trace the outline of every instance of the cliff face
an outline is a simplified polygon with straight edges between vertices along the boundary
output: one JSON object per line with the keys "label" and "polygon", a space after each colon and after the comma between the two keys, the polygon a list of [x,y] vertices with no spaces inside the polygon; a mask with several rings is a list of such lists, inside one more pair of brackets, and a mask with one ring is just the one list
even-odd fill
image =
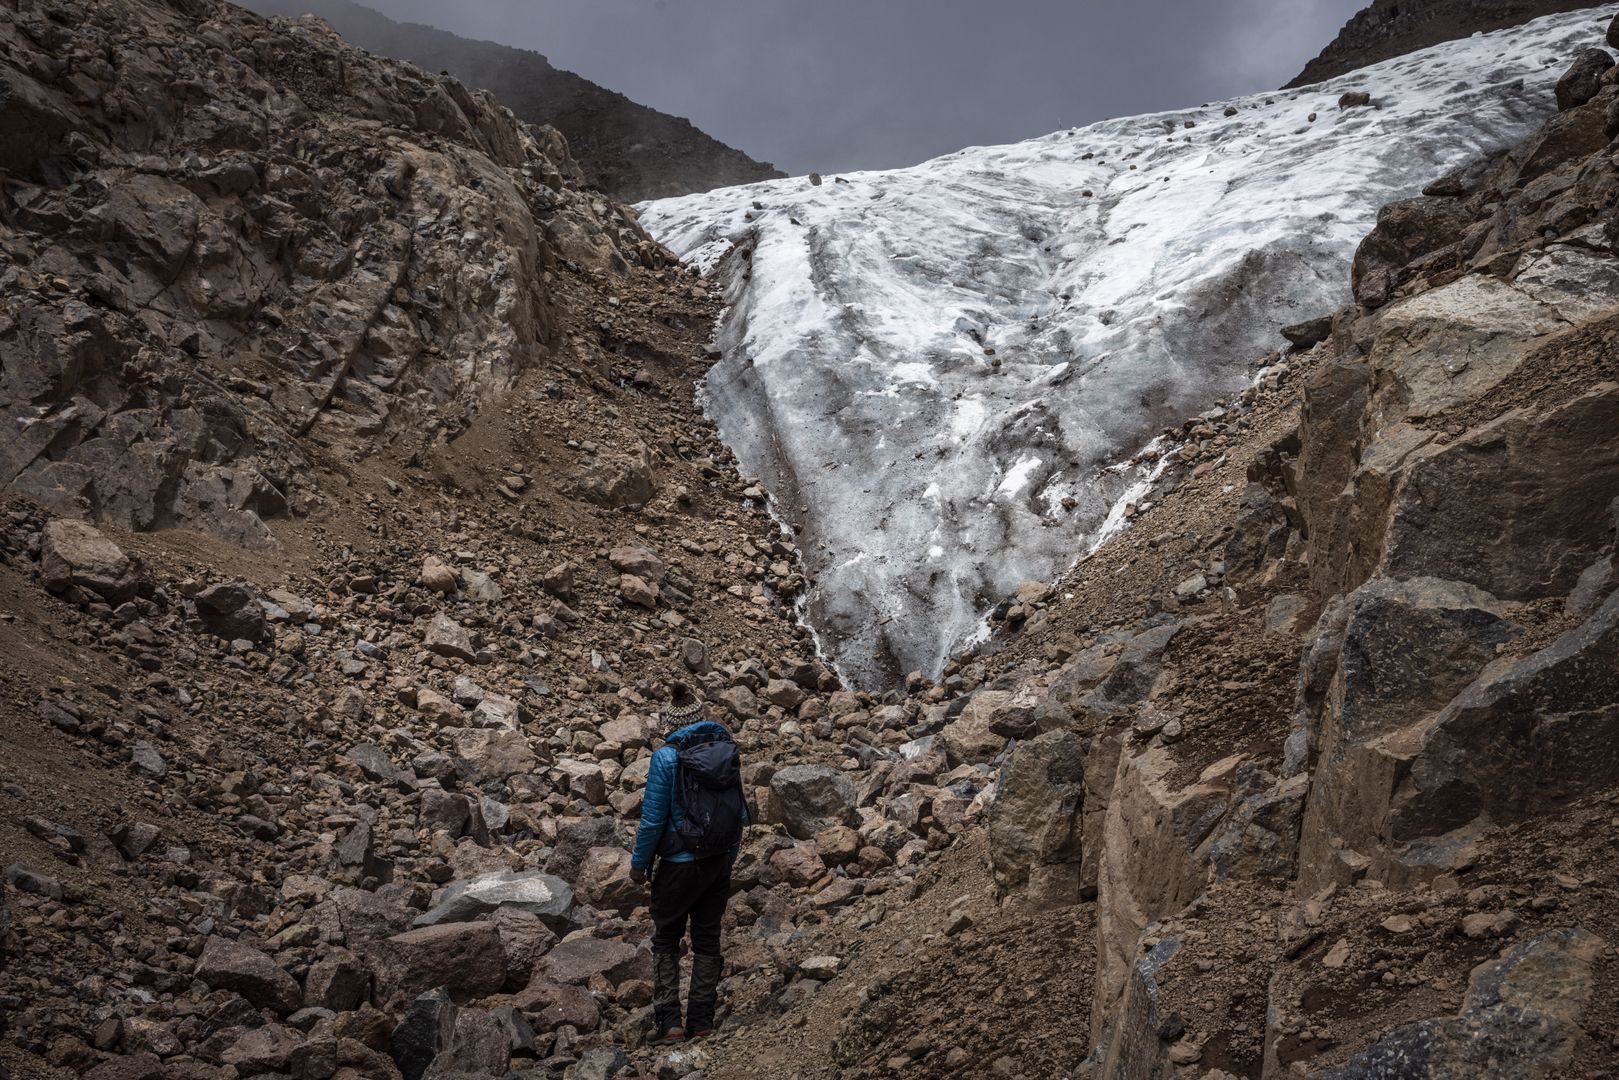
{"label": "cliff face", "polygon": [[469,40],[428,26],[399,23],[350,0],[251,0],[248,6],[263,13],[291,16],[311,13],[323,19],[353,44],[378,54],[406,60],[432,71],[444,70],[489,91],[525,121],[556,127],[565,137],[587,180],[615,198],[628,202],[686,194],[776,178],[785,174],[709,136],[684,119],[664,114],[553,65],[540,53],[483,41]]}
{"label": "cliff face", "polygon": [[1305,86],[1357,70],[1368,65],[1480,32],[1515,26],[1545,15],[1593,7],[1587,0],[1376,0],[1350,19],[1331,43],[1282,89]]}

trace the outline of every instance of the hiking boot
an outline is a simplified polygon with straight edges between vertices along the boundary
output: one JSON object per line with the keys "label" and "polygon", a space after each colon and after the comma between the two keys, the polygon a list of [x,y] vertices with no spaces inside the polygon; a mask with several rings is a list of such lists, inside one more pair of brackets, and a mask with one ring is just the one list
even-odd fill
{"label": "hiking boot", "polygon": [[657,1033],[654,1042],[660,1043],[679,1042],[684,1040],[685,1032],[681,1024],[680,995],[680,958],[678,953],[661,953],[653,953],[654,980],[653,1007],[654,1021]]}
{"label": "hiking boot", "polygon": [[692,973],[687,1003],[686,1028],[693,1038],[705,1037],[714,1033],[718,986],[723,968],[723,957],[696,955],[693,959]]}

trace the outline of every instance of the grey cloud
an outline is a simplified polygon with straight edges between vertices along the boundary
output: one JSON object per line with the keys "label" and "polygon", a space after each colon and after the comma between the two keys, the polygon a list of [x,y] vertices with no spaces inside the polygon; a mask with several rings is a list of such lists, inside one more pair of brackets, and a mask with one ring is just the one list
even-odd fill
{"label": "grey cloud", "polygon": [[687,117],[716,137],[793,173],[898,167],[970,145],[1006,142],[1104,118],[1175,107],[1271,88],[1289,79],[1324,45],[1363,0],[1138,0],[1102,3],[1053,0],[463,0],[369,0],[389,16],[543,52],[557,64],[661,110]]}

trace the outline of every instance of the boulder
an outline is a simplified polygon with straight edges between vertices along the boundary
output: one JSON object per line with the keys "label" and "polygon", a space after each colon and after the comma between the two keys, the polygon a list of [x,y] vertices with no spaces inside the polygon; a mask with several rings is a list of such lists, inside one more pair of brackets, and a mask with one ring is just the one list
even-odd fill
{"label": "boulder", "polygon": [[772,880],[799,888],[808,887],[826,874],[826,866],[813,843],[800,843],[774,852],[769,859],[769,869]]}
{"label": "boulder", "polygon": [[363,954],[372,974],[374,1001],[387,1012],[397,1009],[426,990],[442,986],[453,998],[477,998],[500,991],[506,979],[505,955],[496,929],[487,923],[445,923],[441,925],[429,925],[364,945]]}
{"label": "boulder", "polygon": [[1039,909],[1072,905],[1080,900],[1082,849],[1081,813],[1084,802],[1085,745],[1080,737],[1070,731],[1052,731],[1019,744],[1003,766],[988,823],[991,866],[996,884],[1002,895],[1016,898],[1018,904]]}
{"label": "boulder", "polygon": [[547,979],[562,984],[584,984],[598,974],[614,985],[627,978],[635,977],[643,966],[650,975],[650,960],[643,960],[638,948],[624,942],[591,937],[575,937],[563,941],[551,949],[541,962],[541,969]]}
{"label": "boulder", "polygon": [[510,1000],[529,1016],[537,1030],[548,1032],[567,1025],[584,1032],[596,1030],[601,1020],[600,1009],[593,994],[583,986],[562,984],[538,976]]}
{"label": "boulder", "polygon": [[609,455],[589,461],[576,481],[575,492],[579,497],[610,509],[619,509],[644,506],[656,492],[650,450],[643,445],[634,455]]}
{"label": "boulder", "polygon": [[46,523],[41,538],[41,570],[44,587],[51,592],[61,592],[72,586],[78,586],[116,605],[136,595],[142,582],[138,567],[117,545],[88,523],[59,518]]}
{"label": "boulder", "polygon": [[423,644],[429,651],[441,656],[468,661],[474,660],[476,653],[471,637],[467,630],[454,620],[443,614],[436,614],[424,632]]}
{"label": "boulder", "polygon": [[577,599],[575,587],[575,569],[572,563],[564,562],[541,575],[539,582],[541,588],[550,595],[569,604],[574,603]]}
{"label": "boulder", "polygon": [[647,721],[631,714],[625,714],[607,721],[600,727],[599,732],[603,739],[629,750],[639,749],[650,745],[652,733]]}
{"label": "boulder", "polygon": [[555,930],[565,930],[574,905],[574,892],[567,882],[546,873],[535,871],[497,871],[454,882],[446,887],[437,905],[413,920],[416,927],[430,927],[472,920],[503,906],[509,906],[534,914]]}
{"label": "boulder", "polygon": [[791,712],[797,709],[807,696],[804,690],[794,682],[783,679],[773,679],[768,681],[762,695],[767,702]]}
{"label": "boulder", "polygon": [[210,633],[227,640],[263,641],[269,634],[268,619],[256,591],[241,581],[213,585],[196,594],[193,599],[199,619]]}
{"label": "boulder", "polygon": [[652,551],[644,547],[622,546],[611,549],[608,556],[610,564],[621,574],[637,577],[653,587],[661,585],[665,579],[667,572],[667,565]]}
{"label": "boulder", "polygon": [[110,1058],[84,1073],[81,1080],[170,1080],[171,1074],[158,1056],[150,1052]]}
{"label": "boulder", "polygon": [[482,800],[468,795],[448,792],[429,787],[420,793],[418,825],[431,831],[443,831],[453,840],[470,835],[478,844],[487,846],[490,841],[489,832],[482,811]]}
{"label": "boulder", "polygon": [[497,729],[446,729],[456,755],[465,764],[469,780],[478,784],[536,771],[540,763],[528,740],[521,732]]}
{"label": "boulder", "polygon": [[941,735],[950,765],[977,764],[991,762],[1005,747],[1008,738],[995,732],[992,727],[997,711],[1011,699],[1011,693],[997,690],[981,690],[973,694],[957,717],[943,728]]}
{"label": "boulder", "polygon": [[420,573],[422,584],[431,591],[443,594],[451,594],[458,590],[459,582],[455,570],[435,555],[428,555],[424,560]]}
{"label": "boulder", "polygon": [[[1431,416],[1472,400],[1513,372],[1531,353],[1531,342],[1565,325],[1556,307],[1510,284],[1489,276],[1470,275],[1450,284],[1386,306],[1379,314],[1369,360],[1375,373],[1375,388],[1368,410],[1368,424],[1374,431],[1401,420]],[[1465,363],[1457,363],[1457,354],[1465,356]]]}
{"label": "boulder", "polygon": [[837,825],[818,831],[813,838],[816,852],[828,866],[841,866],[852,862],[858,854],[861,846],[860,836],[854,829],[841,825]]}
{"label": "boulder", "polygon": [[1582,795],[1619,783],[1619,594],[1613,595],[1585,622],[1543,649],[1509,666],[1490,668],[1433,719],[1390,812],[1389,829],[1395,842],[1433,836],[1464,826],[1480,815],[1497,824],[1556,810]]}
{"label": "boulder", "polygon": [[635,575],[624,574],[620,576],[618,591],[620,598],[629,604],[651,610],[657,607],[658,591],[647,581]]}
{"label": "boulder", "polygon": [[1555,98],[1559,111],[1567,111],[1585,105],[1597,95],[1602,86],[1602,77],[1606,71],[1614,66],[1614,60],[1606,51],[1598,48],[1587,48],[1578,53],[1570,66],[1559,79],[1555,87]]}
{"label": "boulder", "polygon": [[448,1044],[439,1051],[426,1070],[423,1080],[459,1080],[466,1077],[501,1077],[506,1075],[511,1061],[511,1036],[506,1027],[494,1013],[483,1009],[463,1008],[455,1015]]}
{"label": "boulder", "polygon": [[337,948],[311,965],[305,977],[303,997],[304,1007],[329,1009],[333,1012],[345,1012],[357,1009],[368,996],[370,977],[368,968],[354,953]]}
{"label": "boulder", "polygon": [[221,1054],[221,1063],[235,1068],[240,1076],[249,1076],[286,1070],[295,1053],[304,1045],[304,1037],[296,1029],[280,1024],[270,1024],[247,1030]]}
{"label": "boulder", "polygon": [[737,685],[726,689],[717,695],[716,699],[734,719],[744,722],[757,717],[760,711],[757,698],[746,685]]}
{"label": "boulder", "polygon": [[605,774],[601,766],[595,762],[564,758],[558,761],[555,766],[562,778],[562,784],[570,794],[593,806],[601,805],[606,801],[607,789]]}
{"label": "boulder", "polygon": [[1386,205],[1379,210],[1376,225],[1357,248],[1352,265],[1352,282],[1355,299],[1368,308],[1381,307],[1388,300],[1402,270],[1411,262],[1457,240],[1471,223],[1471,215],[1459,200],[1426,196]]}
{"label": "boulder", "polygon": [[581,864],[576,882],[578,896],[593,907],[605,910],[617,910],[627,913],[638,905],[647,903],[647,892],[645,887],[630,880],[631,854],[621,846],[593,847],[588,850]]}
{"label": "boulder", "polygon": [[460,580],[463,592],[468,599],[489,603],[498,603],[505,597],[504,588],[488,574],[469,567],[460,571]]}
{"label": "boulder", "polygon": [[848,776],[838,770],[819,765],[794,765],[777,771],[772,775],[769,786],[769,815],[771,820],[781,822],[795,839],[810,840],[820,831],[838,825],[852,826],[858,822],[855,787]]}
{"label": "boulder", "polygon": [[1267,785],[1264,790],[1244,796],[1224,821],[1209,850],[1209,858],[1216,881],[1264,879],[1288,881],[1295,877],[1302,815],[1309,784],[1308,776],[1299,774]]}
{"label": "boulder", "polygon": [[392,782],[398,777],[399,769],[394,764],[386,751],[376,745],[363,743],[352,746],[345,752],[345,756],[358,767],[367,779],[377,782]]}
{"label": "boulder", "polygon": [[289,1015],[302,1005],[302,991],[294,978],[278,966],[270,956],[249,945],[214,935],[209,937],[193,972],[194,977],[211,988],[235,991],[257,1007],[270,1009],[282,1016]]}
{"label": "boulder", "polygon": [[478,701],[471,714],[471,722],[475,727],[512,731],[521,730],[522,711],[518,702],[502,695],[488,694]]}
{"label": "boulder", "polygon": [[347,943],[351,946],[367,941],[400,933],[409,928],[413,917],[412,910],[398,901],[364,889],[342,886],[332,890],[330,904]]}
{"label": "boulder", "polygon": [[545,872],[569,881],[577,879],[586,856],[590,850],[600,847],[622,847],[622,839],[618,824],[610,817],[590,817],[566,822],[558,827],[556,840],[544,868]]}
{"label": "boulder", "polygon": [[404,1080],[420,1080],[440,1051],[449,1044],[453,1036],[458,1008],[452,1001],[446,988],[438,987],[418,995],[409,1005],[389,1039],[389,1053]]}
{"label": "boulder", "polygon": [[516,907],[507,906],[498,908],[488,916],[488,922],[496,928],[505,954],[508,982],[521,986],[527,984],[540,960],[558,940],[558,936],[548,928],[538,916]]}
{"label": "boulder", "polygon": [[461,710],[451,699],[432,689],[424,687],[416,690],[415,708],[426,718],[437,726],[446,727],[460,726],[464,721],[464,715]]}
{"label": "boulder", "polygon": [[709,664],[706,646],[700,640],[688,637],[681,640],[679,649],[679,653],[683,666],[689,671],[695,673],[701,673],[709,670]]}
{"label": "boulder", "polygon": [[1566,404],[1540,412],[1517,408],[1445,445],[1428,445],[1411,456],[1392,498],[1379,572],[1392,578],[1439,577],[1472,583],[1506,601],[1568,595],[1584,570],[1603,552],[1609,541],[1610,522],[1591,508],[1608,506],[1619,494],[1619,383],[1600,383]]}

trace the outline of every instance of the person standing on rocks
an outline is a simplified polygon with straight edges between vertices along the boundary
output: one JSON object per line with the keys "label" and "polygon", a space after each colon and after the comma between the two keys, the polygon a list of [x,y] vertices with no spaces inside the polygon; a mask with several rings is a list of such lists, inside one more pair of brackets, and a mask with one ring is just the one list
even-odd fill
{"label": "person standing on rocks", "polygon": [[[713,1034],[719,982],[722,970],[721,925],[730,890],[730,874],[748,817],[743,794],[738,750],[725,726],[703,718],[702,707],[689,687],[677,681],[671,690],[671,704],[662,715],[675,728],[651,759],[632,859],[632,878],[641,883],[651,876],[652,949],[654,965],[654,1018],[660,1043]],[[688,920],[693,954],[692,974],[683,1026],[679,999],[680,957]]]}

